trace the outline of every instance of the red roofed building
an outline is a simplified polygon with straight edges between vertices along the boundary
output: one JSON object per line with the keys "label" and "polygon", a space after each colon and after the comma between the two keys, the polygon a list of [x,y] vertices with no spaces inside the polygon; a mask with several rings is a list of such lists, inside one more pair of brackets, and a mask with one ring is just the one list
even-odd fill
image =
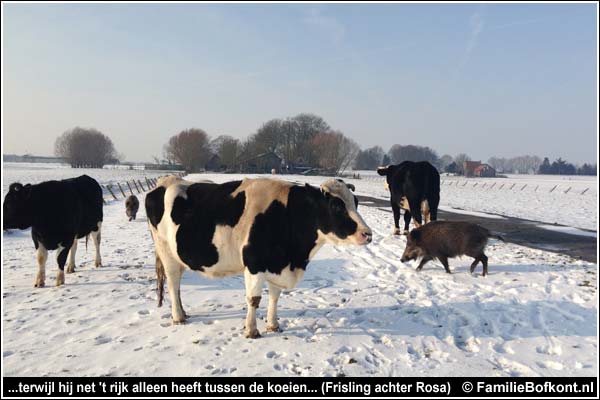
{"label": "red roofed building", "polygon": [[487,164],[482,164],[481,161],[464,161],[463,166],[464,176],[469,177],[496,177],[496,172],[494,168]]}

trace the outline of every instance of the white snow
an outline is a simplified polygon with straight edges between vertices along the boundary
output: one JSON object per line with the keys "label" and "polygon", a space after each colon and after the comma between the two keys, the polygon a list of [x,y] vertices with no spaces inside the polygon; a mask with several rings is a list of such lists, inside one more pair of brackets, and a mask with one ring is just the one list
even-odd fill
{"label": "white snow", "polygon": [[597,232],[593,232],[579,229],[570,227],[559,226],[543,224],[542,225],[538,225],[538,227],[545,229],[574,235],[583,236],[593,237],[597,237]]}
{"label": "white snow", "polygon": [[[393,222],[389,212],[362,205],[359,210],[374,232],[374,242],[366,247],[325,246],[309,265],[304,279],[296,289],[285,291],[278,305],[283,333],[265,333],[266,297],[259,308],[261,339],[249,340],[243,337],[245,308],[243,276],[210,280],[188,270],[184,275],[181,298],[191,318],[186,325],[171,325],[168,296],[163,308],[156,308],[154,251],[142,206],[135,222],[127,222],[123,203],[114,201],[105,206],[102,250],[103,268],[93,269],[93,246],[86,252],[83,239],[79,246],[76,273],[66,275],[66,285],[54,288],[56,266],[52,252],[48,262],[46,288],[38,289],[32,287],[37,267],[29,231],[11,231],[3,234],[2,266],[3,282],[3,359],[5,376],[27,375],[238,376],[298,375],[303,376],[452,376],[597,376],[597,265],[562,255],[494,241],[488,247],[490,276],[480,277],[481,265],[473,276],[467,271],[471,261],[468,257],[450,260],[453,275],[446,274],[440,263],[430,263],[419,273],[399,260],[405,245],[405,237],[391,235]],[[237,176],[201,174],[201,178],[224,182]],[[365,180],[355,180],[359,193],[371,194]],[[294,177],[317,184],[325,178]]]}

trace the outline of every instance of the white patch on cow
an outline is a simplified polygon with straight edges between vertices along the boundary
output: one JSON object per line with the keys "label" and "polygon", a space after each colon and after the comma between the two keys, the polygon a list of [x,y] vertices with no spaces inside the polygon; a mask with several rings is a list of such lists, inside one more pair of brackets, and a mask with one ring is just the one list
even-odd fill
{"label": "white patch on cow", "polygon": [[38,270],[35,282],[34,283],[34,287],[45,287],[45,266],[47,261],[48,255],[48,251],[41,242],[38,242],[38,247],[36,251],[36,256],[38,264]]}
{"label": "white patch on cow", "polygon": [[294,288],[303,278],[305,270],[301,268],[295,268],[293,271],[288,264],[285,268],[283,268],[280,274],[265,272],[265,276],[267,281],[279,287],[279,288],[290,289]]}
{"label": "white patch on cow", "polygon": [[100,252],[101,234],[102,221],[99,221],[97,225],[97,230],[90,233],[90,235],[94,244],[95,248],[95,266],[96,268],[101,267],[102,264]]}
{"label": "white patch on cow", "polygon": [[430,222],[430,211],[429,204],[427,200],[423,200],[421,203],[421,212],[423,216],[424,219],[423,220],[425,224]]}
{"label": "white patch on cow", "polygon": [[410,211],[410,205],[406,196],[402,196],[400,202],[400,208]]}
{"label": "white patch on cow", "polygon": [[277,307],[278,302],[282,289],[270,282],[268,283],[269,289],[269,300],[267,314],[267,331],[272,332],[276,332],[280,331],[279,322],[278,324]]}
{"label": "white patch on cow", "polygon": [[352,192],[348,188],[345,183],[335,179],[331,179],[321,183],[321,190],[326,193],[339,198],[344,202],[347,211],[350,217],[357,225],[356,232],[344,239],[337,237],[332,233],[323,236],[326,238],[329,243],[336,244],[355,244],[360,245],[365,243],[365,239],[364,234],[372,235],[372,231],[357,211]]}

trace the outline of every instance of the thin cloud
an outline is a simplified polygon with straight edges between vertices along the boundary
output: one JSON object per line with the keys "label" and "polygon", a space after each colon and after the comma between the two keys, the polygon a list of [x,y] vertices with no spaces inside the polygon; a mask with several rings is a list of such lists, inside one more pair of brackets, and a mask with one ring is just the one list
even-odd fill
{"label": "thin cloud", "polygon": [[472,54],[475,50],[477,46],[479,38],[481,34],[484,30],[485,25],[485,21],[483,16],[481,12],[476,12],[470,16],[469,21],[469,35],[461,60],[454,73],[453,80],[455,80],[458,76],[462,70],[468,63]]}
{"label": "thin cloud", "polygon": [[317,28],[326,33],[334,44],[338,44],[343,40],[346,33],[346,28],[341,22],[334,17],[323,15],[319,9],[313,8],[309,11],[309,15],[304,18],[304,22],[309,25]]}

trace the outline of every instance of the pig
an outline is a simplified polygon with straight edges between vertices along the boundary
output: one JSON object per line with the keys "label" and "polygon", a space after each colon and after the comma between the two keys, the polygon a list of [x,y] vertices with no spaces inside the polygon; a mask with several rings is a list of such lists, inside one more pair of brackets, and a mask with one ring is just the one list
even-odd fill
{"label": "pig", "polygon": [[434,221],[411,231],[407,237],[407,245],[400,261],[404,262],[423,257],[415,270],[420,271],[427,262],[437,258],[443,265],[447,273],[451,273],[447,259],[462,255],[466,255],[475,258],[469,270],[472,274],[480,260],[483,266],[483,277],[488,274],[488,257],[483,253],[489,238],[495,238],[504,241],[502,237],[476,224],[467,222],[439,221]]}
{"label": "pig", "polygon": [[138,198],[134,195],[130,195],[126,200],[125,204],[126,208],[126,214],[129,218],[129,222],[136,219],[136,215],[139,208],[139,202]]}

